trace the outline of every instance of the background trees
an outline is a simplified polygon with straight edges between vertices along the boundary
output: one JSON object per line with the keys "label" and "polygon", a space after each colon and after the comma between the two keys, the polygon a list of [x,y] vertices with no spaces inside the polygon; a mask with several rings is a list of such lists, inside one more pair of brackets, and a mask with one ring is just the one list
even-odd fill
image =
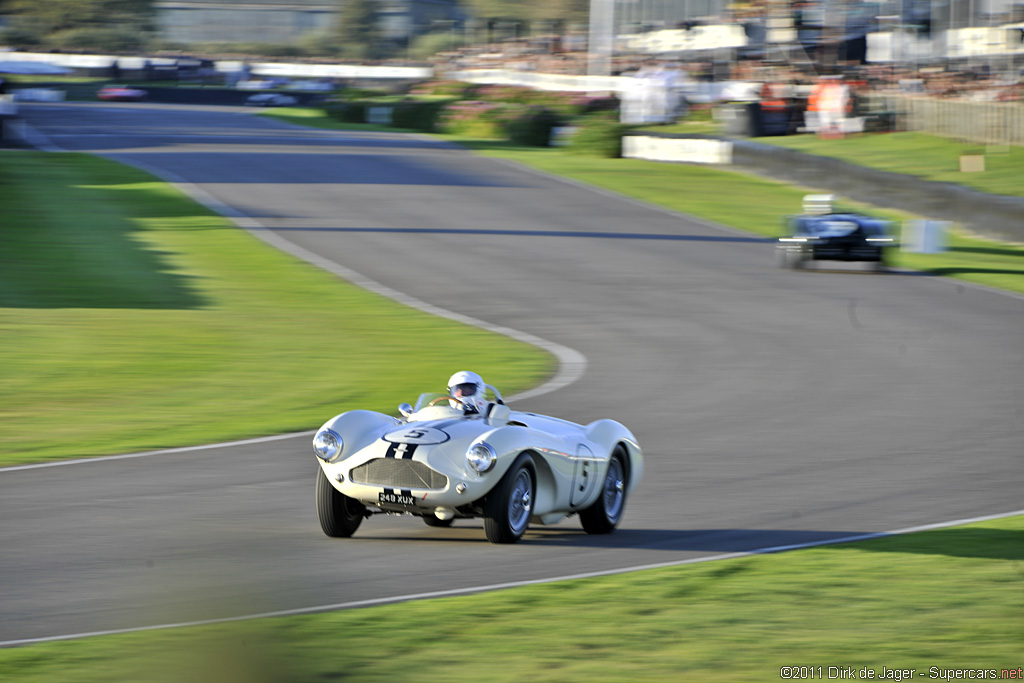
{"label": "background trees", "polygon": [[[438,3],[427,9],[411,4],[403,14],[402,4],[383,0],[335,0],[338,10],[334,24],[295,38],[289,44],[268,42],[256,26],[251,40],[244,43],[201,44],[175,37],[175,44],[160,38],[156,0],[0,0],[0,43],[19,48],[96,51],[126,54],[168,49],[215,53],[234,52],[248,54],[316,56],[363,60],[407,56],[423,57],[452,48],[519,37],[560,34],[587,24],[590,0],[458,0],[456,4]],[[411,33],[395,32],[404,20],[411,21]],[[221,9],[232,7],[226,1]]]}
{"label": "background trees", "polygon": [[10,44],[29,47],[75,49],[97,49],[133,52],[146,44],[155,26],[156,10],[153,0],[47,0],[43,3],[36,0],[0,0],[0,11],[7,20],[7,26],[2,35],[3,40]]}
{"label": "background trees", "polygon": [[374,59],[382,56],[383,52],[378,28],[377,5],[376,0],[342,0],[337,32],[339,43],[339,55],[343,57],[362,59]]}
{"label": "background trees", "polygon": [[464,4],[469,13],[480,19],[499,18],[523,22],[524,25],[544,24],[554,21],[561,21],[568,25],[586,23],[589,15],[589,0],[464,0]]}

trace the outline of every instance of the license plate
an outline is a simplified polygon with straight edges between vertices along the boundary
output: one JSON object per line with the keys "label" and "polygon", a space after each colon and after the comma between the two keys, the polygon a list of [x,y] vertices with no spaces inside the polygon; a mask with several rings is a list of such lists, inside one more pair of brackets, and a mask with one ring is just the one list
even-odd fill
{"label": "license plate", "polygon": [[396,493],[381,492],[379,495],[379,502],[382,507],[386,505],[390,506],[411,507],[415,507],[415,498],[411,495],[407,495]]}

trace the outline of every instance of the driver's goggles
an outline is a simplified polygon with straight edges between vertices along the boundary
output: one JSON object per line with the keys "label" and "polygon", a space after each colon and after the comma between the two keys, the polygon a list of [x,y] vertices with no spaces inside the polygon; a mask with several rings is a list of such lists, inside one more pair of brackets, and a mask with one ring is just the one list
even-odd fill
{"label": "driver's goggles", "polygon": [[453,386],[451,390],[452,394],[456,396],[472,396],[476,393],[477,389],[476,385],[471,383],[465,383]]}

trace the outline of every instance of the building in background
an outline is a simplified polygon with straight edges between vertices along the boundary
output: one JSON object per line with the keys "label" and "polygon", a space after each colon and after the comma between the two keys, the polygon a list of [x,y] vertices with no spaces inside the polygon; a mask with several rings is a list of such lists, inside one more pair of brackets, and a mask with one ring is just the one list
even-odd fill
{"label": "building in background", "polygon": [[[158,35],[160,39],[181,44],[210,43],[254,43],[289,44],[312,34],[330,32],[335,26],[342,6],[340,0],[156,0]],[[377,0],[381,34],[388,40],[404,42],[417,35],[428,32],[436,27],[437,22],[462,20],[462,14],[455,0]]]}

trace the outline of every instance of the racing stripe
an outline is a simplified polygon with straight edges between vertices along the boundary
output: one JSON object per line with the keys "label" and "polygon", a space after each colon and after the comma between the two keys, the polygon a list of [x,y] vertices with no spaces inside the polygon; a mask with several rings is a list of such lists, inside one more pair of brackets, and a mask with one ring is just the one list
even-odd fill
{"label": "racing stripe", "polygon": [[418,444],[391,443],[386,451],[385,458],[404,459],[411,460]]}

